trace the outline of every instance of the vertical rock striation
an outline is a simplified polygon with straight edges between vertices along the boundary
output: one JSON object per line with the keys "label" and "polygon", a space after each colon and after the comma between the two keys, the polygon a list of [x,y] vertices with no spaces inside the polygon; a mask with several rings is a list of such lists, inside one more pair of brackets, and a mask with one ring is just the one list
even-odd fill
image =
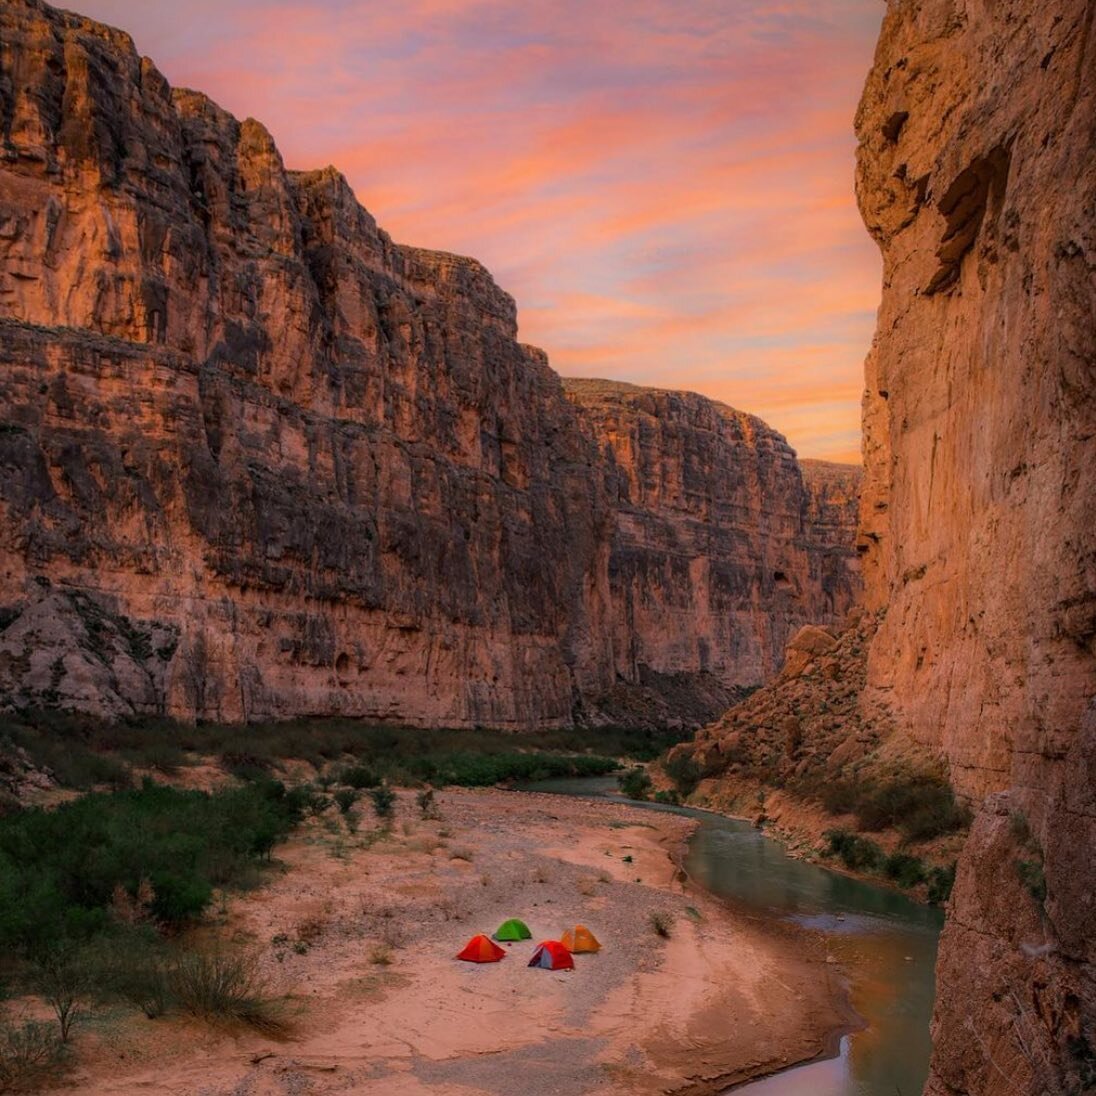
{"label": "vertical rock striation", "polygon": [[[851,525],[835,543],[829,502],[815,513],[787,444],[757,421],[720,412],[698,397],[662,397],[666,434],[704,438],[706,466],[685,468],[686,450],[651,453],[691,494],[668,503],[652,498],[649,517],[676,546],[656,575],[662,585],[630,635],[611,558],[619,527],[647,522],[618,500],[628,469],[605,450],[585,412],[568,400],[542,352],[518,343],[515,305],[475,260],[393,244],[335,170],[288,172],[268,132],[255,120],[238,121],[199,93],[172,88],[125,34],[34,0],[0,0],[0,704],[61,705],[113,716],[142,712],[232,720],[333,713],[434,725],[526,728],[616,718],[621,687],[640,705],[659,703],[709,718],[728,702],[732,683],[758,680],[776,664],[789,617],[838,612],[850,589]],[[663,641],[693,610],[701,572],[730,591],[680,647]],[[703,524],[724,501],[739,511],[705,533]],[[710,489],[696,480],[708,473],[735,487]],[[692,435],[672,403],[698,418]]]}
{"label": "vertical rock striation", "polygon": [[857,593],[857,565],[853,549],[859,468],[805,461],[802,470],[786,440],[757,418],[691,393],[645,388],[606,381],[564,379],[565,391],[590,425],[605,458],[617,469],[616,521],[609,561],[612,636],[616,675],[627,681],[639,680],[645,666],[665,672],[708,673],[726,685],[756,686],[779,670],[788,638],[804,623],[838,623]]}
{"label": "vertical rock striation", "polygon": [[1096,531],[1096,33],[1096,6],[1084,0],[987,4],[921,0],[890,5],[858,115],[858,195],[865,222],[884,253],[884,284],[877,336],[866,366],[864,473],[860,542],[869,608],[887,610],[870,649],[866,701],[886,700],[902,733],[947,759],[955,788],[982,806],[963,856],[942,942],[931,1093],[1078,1093],[1096,1085]]}

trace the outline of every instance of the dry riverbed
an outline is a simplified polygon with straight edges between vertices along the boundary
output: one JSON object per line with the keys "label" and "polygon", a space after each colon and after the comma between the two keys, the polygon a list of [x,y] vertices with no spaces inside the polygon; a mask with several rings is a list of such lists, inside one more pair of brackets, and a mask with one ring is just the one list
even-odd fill
{"label": "dry riverbed", "polygon": [[[402,793],[390,836],[336,834],[312,819],[278,852],[284,868],[253,892],[229,897],[206,934],[258,951],[271,981],[291,997],[291,1036],[280,1041],[246,1029],[227,1032],[175,1017],[148,1020],[120,1010],[98,1014],[79,1031],[68,1090],[92,1094],[169,1093],[190,1096],[355,1093],[438,1096],[704,1093],[818,1055],[843,1018],[838,979],[815,940],[744,918],[683,883],[674,860],[694,824],[688,819],[616,803],[492,790],[454,790],[438,793],[440,820],[421,820],[410,793]],[[587,924],[604,943],[601,954],[576,956],[575,972],[550,972],[525,966],[534,944],[577,922]],[[473,932],[491,932],[510,915],[527,920],[535,939],[511,946],[503,962],[478,967],[452,958]],[[652,912],[673,919],[668,939],[651,927]]]}

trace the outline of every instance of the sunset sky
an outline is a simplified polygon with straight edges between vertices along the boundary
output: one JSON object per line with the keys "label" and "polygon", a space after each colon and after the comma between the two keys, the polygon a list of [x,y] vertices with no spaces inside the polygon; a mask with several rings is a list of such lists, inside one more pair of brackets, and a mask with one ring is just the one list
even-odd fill
{"label": "sunset sky", "polygon": [[254,115],[270,129],[290,168],[335,165],[347,175],[360,200],[398,241],[475,255],[518,302],[521,340],[544,347],[559,372],[695,390],[758,414],[786,434],[801,455],[858,461],[862,362],[870,342],[879,290],[879,256],[859,221],[853,194],[853,117],[885,5],[878,0],[407,0],[73,0],[67,5],[128,30],[174,85],[200,88],[239,117]]}

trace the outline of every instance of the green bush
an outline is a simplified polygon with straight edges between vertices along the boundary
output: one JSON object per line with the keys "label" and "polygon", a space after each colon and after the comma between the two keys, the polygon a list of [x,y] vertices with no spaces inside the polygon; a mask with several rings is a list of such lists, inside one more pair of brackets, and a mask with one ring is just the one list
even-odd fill
{"label": "green bush", "polygon": [[1047,893],[1045,874],[1041,858],[1030,860],[1016,860],[1017,875],[1033,898],[1041,905],[1046,901]]}
{"label": "green bush", "polygon": [[362,790],[377,787],[380,783],[380,777],[371,769],[363,765],[357,765],[343,768],[338,775],[339,781],[355,789]]}
{"label": "green bush", "polygon": [[676,806],[681,804],[681,798],[677,791],[672,789],[668,790],[663,789],[656,792],[654,796],[654,801],[658,803]]}
{"label": "green bush", "polygon": [[339,810],[343,815],[347,815],[358,799],[359,792],[353,788],[341,788],[336,791],[333,798]]}
{"label": "green bush", "polygon": [[924,864],[919,858],[903,852],[896,852],[886,857],[883,869],[886,876],[905,888],[913,887],[925,881],[926,877]]}
{"label": "green bush", "polygon": [[52,810],[30,809],[0,820],[0,949],[31,956],[50,953],[60,941],[84,941],[102,934],[111,926],[110,908],[116,887],[133,896],[144,884],[152,887],[151,916],[165,925],[177,925],[199,915],[211,901],[213,886],[229,884],[247,876],[300,819],[300,801],[275,780],[211,793],[179,790],[146,782],[142,788],[125,792],[93,793]]}
{"label": "green bush", "polygon": [[927,877],[928,887],[928,901],[934,905],[942,905],[949,899],[954,885],[956,870],[956,865],[954,861],[949,867],[935,867],[930,870]]}
{"label": "green bush", "polygon": [[696,788],[702,776],[701,765],[691,756],[681,754],[664,762],[663,767],[666,773],[674,783],[679,794],[683,798],[687,798]]}
{"label": "green bush", "polygon": [[819,797],[827,811],[834,814],[856,814],[858,828],[870,832],[891,828],[896,829],[910,842],[926,841],[966,827],[970,821],[970,811],[958,803],[948,781],[933,773],[906,773],[881,782],[865,780],[836,780],[828,782],[819,789]]}
{"label": "green bush", "polygon": [[370,792],[370,796],[376,816],[383,821],[390,821],[394,815],[396,800],[395,793],[385,785],[374,789]]}
{"label": "green bush", "polygon": [[619,787],[626,797],[636,800],[645,800],[649,798],[652,786],[652,780],[644,767],[636,766],[617,778]]}
{"label": "green bush", "polygon": [[877,843],[846,830],[832,829],[824,834],[828,844],[828,854],[837,856],[850,870],[865,871],[877,871],[884,865],[886,857],[883,851]]}

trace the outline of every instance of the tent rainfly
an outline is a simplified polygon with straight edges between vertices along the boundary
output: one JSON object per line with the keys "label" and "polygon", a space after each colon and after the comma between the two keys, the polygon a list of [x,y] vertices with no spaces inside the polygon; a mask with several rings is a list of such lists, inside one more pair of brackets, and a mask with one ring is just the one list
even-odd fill
{"label": "tent rainfly", "polygon": [[496,962],[502,959],[506,954],[505,950],[496,944],[483,934],[477,934],[471,938],[464,948],[456,955],[457,959],[478,963]]}
{"label": "tent rainfly", "polygon": [[532,935],[528,927],[521,919],[511,918],[501,924],[494,934],[494,938],[499,941],[510,942],[531,939]]}
{"label": "tent rainfly", "polygon": [[528,965],[534,967],[553,970],[574,970],[574,962],[570,952],[559,941],[543,941],[537,947]]}
{"label": "tent rainfly", "polygon": [[576,925],[573,930],[565,930],[561,936],[560,942],[572,953],[594,953],[600,950],[601,945],[588,928],[582,925]]}

